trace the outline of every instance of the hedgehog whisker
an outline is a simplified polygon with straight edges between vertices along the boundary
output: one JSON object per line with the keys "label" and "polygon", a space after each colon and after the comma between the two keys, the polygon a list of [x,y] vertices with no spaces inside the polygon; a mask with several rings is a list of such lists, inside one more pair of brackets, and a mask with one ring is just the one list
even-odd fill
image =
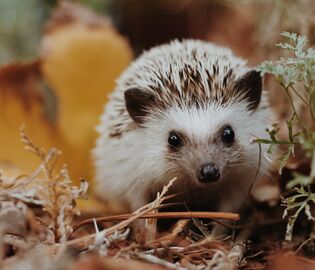
{"label": "hedgehog whisker", "polygon": [[240,166],[247,166],[256,167],[256,164],[249,162],[246,162],[242,163],[237,163],[230,165],[226,166],[227,169]]}

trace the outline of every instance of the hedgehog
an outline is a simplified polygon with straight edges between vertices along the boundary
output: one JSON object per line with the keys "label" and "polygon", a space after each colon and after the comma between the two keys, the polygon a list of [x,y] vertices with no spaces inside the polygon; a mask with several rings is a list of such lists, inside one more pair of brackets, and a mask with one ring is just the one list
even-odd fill
{"label": "hedgehog", "polygon": [[136,210],[150,201],[172,178],[177,177],[171,192],[191,192],[190,201],[194,208],[199,210],[239,212],[249,203],[248,192],[255,178],[260,178],[268,172],[270,162],[261,154],[265,149],[252,141],[254,137],[265,137],[265,130],[271,121],[272,116],[266,93],[263,89],[260,73],[254,69],[246,66],[246,61],[235,56],[230,49],[199,40],[177,40],[155,47],[145,52],[133,62],[121,75],[101,117],[101,122],[97,129],[100,135],[93,151],[95,166],[96,190],[98,195],[105,199],[127,203],[131,210]]}

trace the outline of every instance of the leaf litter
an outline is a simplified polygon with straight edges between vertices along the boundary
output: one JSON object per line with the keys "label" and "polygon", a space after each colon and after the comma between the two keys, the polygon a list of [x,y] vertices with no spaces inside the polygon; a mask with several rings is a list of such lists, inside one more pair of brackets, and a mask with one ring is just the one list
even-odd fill
{"label": "leaf litter", "polygon": [[[39,158],[39,165],[31,174],[19,176],[9,181],[5,176],[5,172],[1,173],[0,190],[0,215],[1,219],[0,236],[0,264],[3,269],[18,269],[21,265],[25,265],[25,269],[33,269],[39,264],[46,265],[48,269],[57,269],[57,264],[53,263],[59,261],[58,267],[65,269],[70,265],[78,263],[84,258],[111,257],[113,261],[130,260],[139,260],[143,262],[143,267],[147,267],[147,263],[158,265],[163,268],[178,269],[209,269],[215,264],[225,265],[231,269],[239,263],[231,260],[235,251],[228,244],[210,237],[205,238],[191,230],[191,218],[203,217],[208,219],[223,218],[238,220],[238,214],[228,213],[198,212],[170,212],[158,213],[158,209],[163,206],[166,200],[175,195],[166,195],[176,178],[172,179],[157,195],[155,200],[130,214],[110,217],[113,223],[116,219],[116,224],[104,227],[104,219],[93,219],[94,233],[81,229],[81,232],[72,234],[74,226],[80,223],[80,212],[75,201],[79,199],[88,199],[87,194],[88,185],[86,180],[81,180],[80,186],[74,186],[69,176],[66,165],[58,164],[58,158],[61,153],[58,149],[52,148],[46,151],[31,140],[26,133],[24,125],[19,132],[26,149]],[[162,215],[176,217],[178,220],[170,232],[158,233],[156,223],[146,224],[142,233],[147,233],[150,237],[143,237],[144,241],[136,242],[130,231],[130,225],[139,218],[157,219]]]}

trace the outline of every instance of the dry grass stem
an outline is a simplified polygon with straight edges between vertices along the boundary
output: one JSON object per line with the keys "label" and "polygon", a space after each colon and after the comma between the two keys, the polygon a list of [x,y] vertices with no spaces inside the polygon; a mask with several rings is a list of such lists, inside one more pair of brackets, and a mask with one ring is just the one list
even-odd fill
{"label": "dry grass stem", "polygon": [[[151,218],[160,219],[182,219],[189,218],[187,219],[193,218],[214,219],[218,219],[239,220],[239,214],[224,212],[197,212],[191,211],[193,212],[169,212],[153,213],[149,213],[141,215],[138,219],[153,219]],[[135,214],[122,214],[120,215],[109,216],[96,218],[95,219],[98,222],[108,222],[124,220],[128,219]],[[74,226],[73,230],[75,231],[81,227],[88,224],[92,224],[94,219],[95,218],[91,219],[84,220]]]}
{"label": "dry grass stem", "polygon": [[165,199],[165,195],[176,179],[177,178],[173,178],[167,185],[163,187],[163,189],[160,194],[158,192],[156,200],[140,208],[133,213],[128,218],[109,228],[103,230],[97,233],[92,234],[85,236],[72,240],[67,241],[63,244],[67,247],[79,245],[82,245],[87,246],[93,243],[97,236],[97,234],[101,234],[103,237],[107,237],[112,234],[118,231],[123,229],[142,216],[154,210],[155,206],[158,202],[162,203]]}

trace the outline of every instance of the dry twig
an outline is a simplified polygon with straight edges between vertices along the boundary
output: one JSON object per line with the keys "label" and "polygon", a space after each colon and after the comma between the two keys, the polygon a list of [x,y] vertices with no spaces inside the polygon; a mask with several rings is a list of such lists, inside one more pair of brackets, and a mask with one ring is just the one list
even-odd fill
{"label": "dry twig", "polygon": [[[222,212],[197,212],[191,211],[193,212],[171,212],[153,213],[149,213],[141,215],[138,219],[147,219],[151,218],[162,219],[179,219],[192,218],[215,219],[220,219],[239,220],[239,215],[234,213]],[[130,214],[123,214],[111,216],[102,217],[84,220],[74,226],[73,231],[75,231],[81,227],[94,222],[94,220],[97,222],[108,222],[124,220],[128,219],[134,215],[134,213]]]}

